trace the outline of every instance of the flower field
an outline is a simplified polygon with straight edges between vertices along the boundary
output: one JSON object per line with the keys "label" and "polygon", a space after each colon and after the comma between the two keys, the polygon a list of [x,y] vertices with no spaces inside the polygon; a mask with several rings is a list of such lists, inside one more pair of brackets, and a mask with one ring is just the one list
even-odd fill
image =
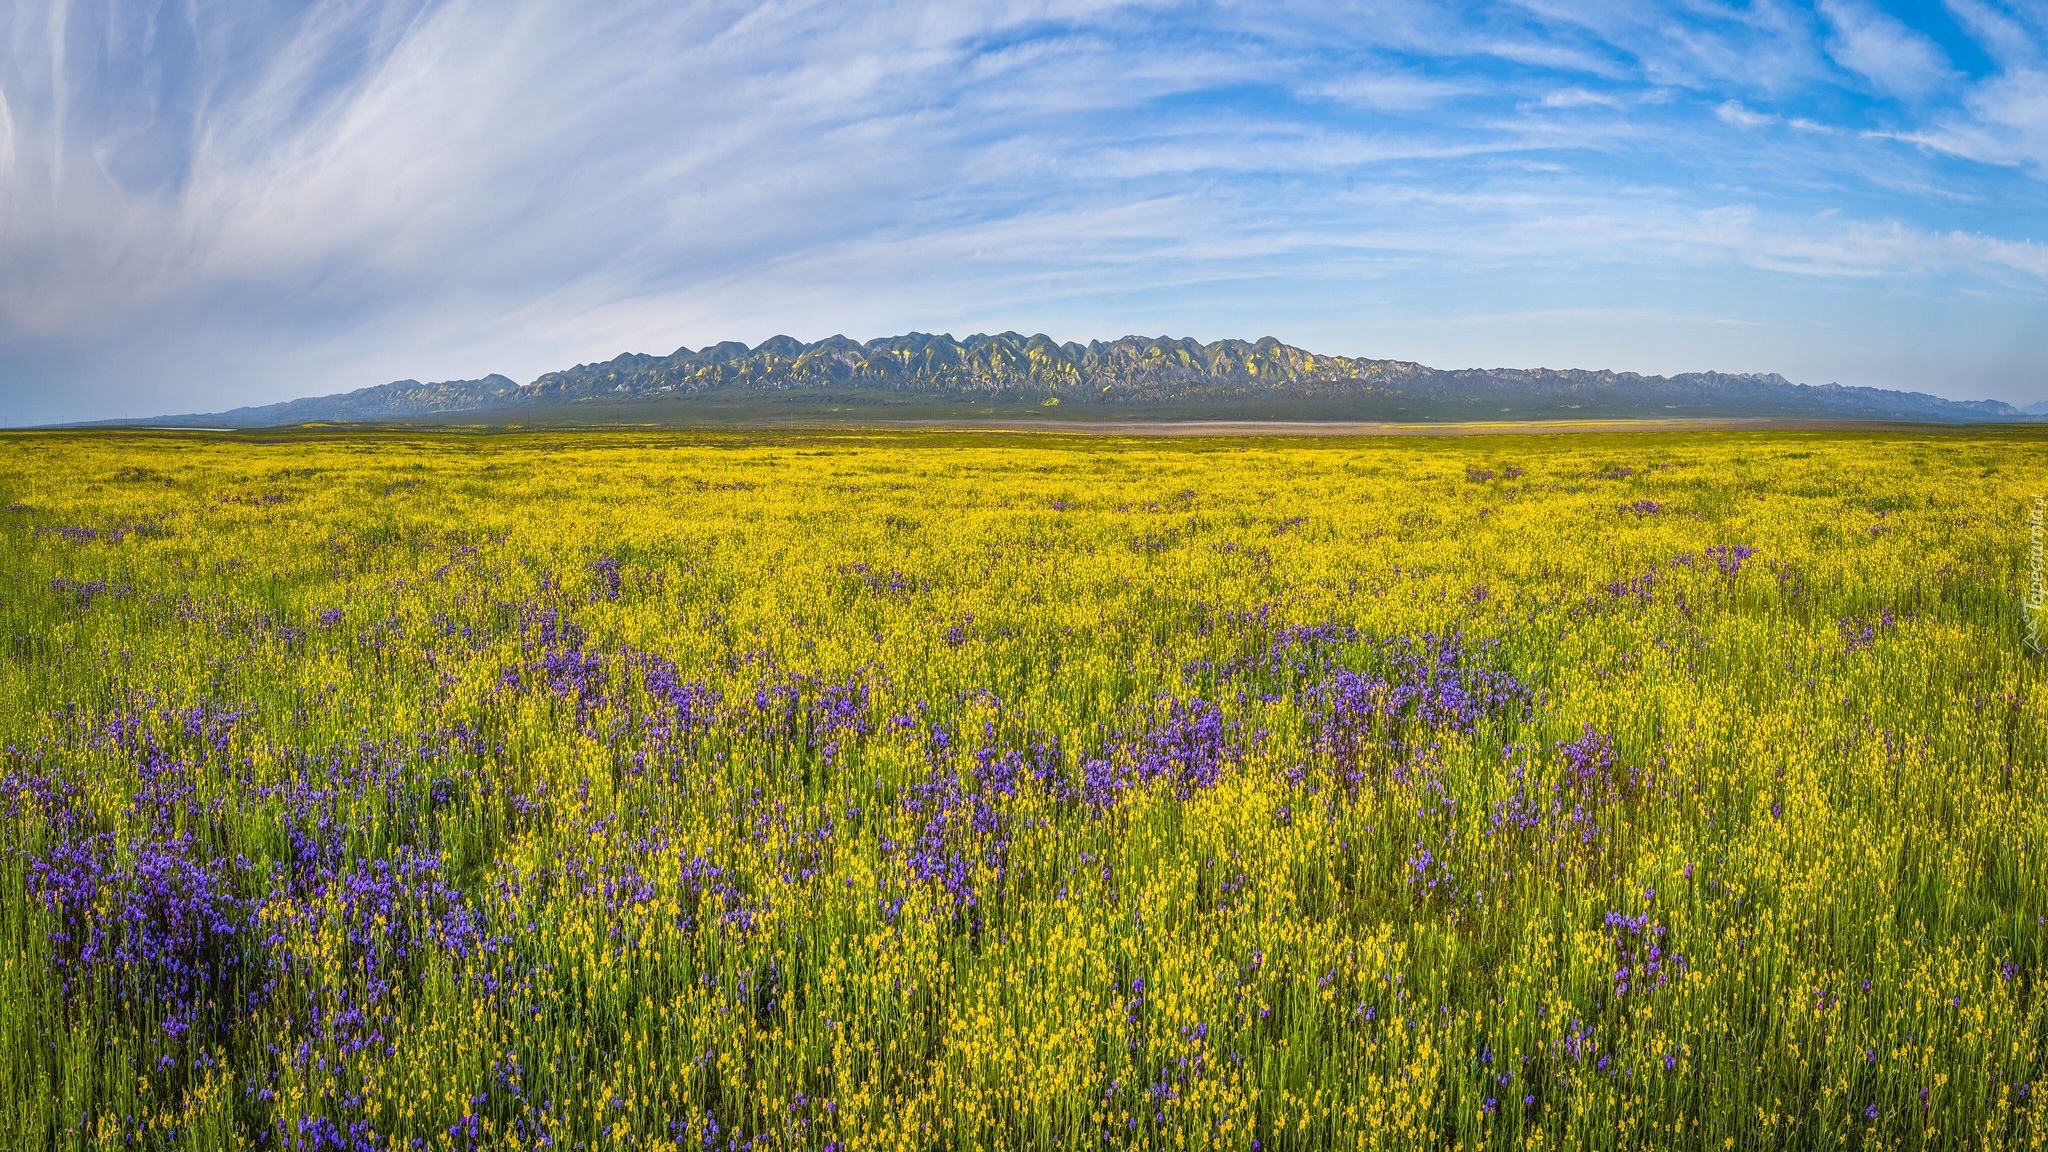
{"label": "flower field", "polygon": [[940,434],[16,435],[0,462],[0,1138],[4,1148],[558,1149],[2037,1148],[2047,1143],[2048,1009],[2037,997],[2048,927],[2048,711],[2024,629],[2028,499],[2048,486],[2040,435],[2004,433],[1754,433],[1191,440]]}

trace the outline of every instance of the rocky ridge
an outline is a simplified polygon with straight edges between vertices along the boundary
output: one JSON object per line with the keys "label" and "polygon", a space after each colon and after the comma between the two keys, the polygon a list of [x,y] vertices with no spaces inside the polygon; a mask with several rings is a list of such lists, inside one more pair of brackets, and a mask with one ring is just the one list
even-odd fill
{"label": "rocky ridge", "polygon": [[765,402],[808,396],[941,403],[971,401],[1062,409],[1060,416],[1127,416],[1232,405],[1311,413],[1322,419],[1519,419],[1603,415],[1758,416],[1957,422],[2028,420],[2029,414],[1998,401],[1956,401],[1922,393],[1793,383],[1776,374],[1685,373],[1667,377],[1580,369],[1435,369],[1414,362],[1315,354],[1269,337],[1255,341],[1130,337],[1084,344],[1009,332],[965,338],[917,333],[858,342],[840,335],[809,343],[778,335],[752,347],[733,341],[658,356],[634,353],[553,372],[520,386],[502,375],[427,384],[406,380],[347,393],[200,416],[163,417],[146,423],[209,423],[243,427],[319,422],[400,421],[468,414],[517,418],[522,410],[547,411],[627,403],[687,417],[693,400],[745,398]]}

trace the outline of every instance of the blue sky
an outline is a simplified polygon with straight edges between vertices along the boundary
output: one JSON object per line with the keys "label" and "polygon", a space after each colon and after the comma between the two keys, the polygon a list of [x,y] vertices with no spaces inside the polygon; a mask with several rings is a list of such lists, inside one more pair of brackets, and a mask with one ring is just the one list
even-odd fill
{"label": "blue sky", "polygon": [[937,3],[272,0],[12,0],[0,26],[0,424],[211,410],[410,378],[531,377],[581,361],[737,339],[1016,330],[1081,340],[1132,333],[1281,339],[1319,351],[1403,358],[1445,367],[1550,365],[1666,372],[1709,368],[2028,402],[2048,398],[2048,4],[2037,0],[1492,3]]}

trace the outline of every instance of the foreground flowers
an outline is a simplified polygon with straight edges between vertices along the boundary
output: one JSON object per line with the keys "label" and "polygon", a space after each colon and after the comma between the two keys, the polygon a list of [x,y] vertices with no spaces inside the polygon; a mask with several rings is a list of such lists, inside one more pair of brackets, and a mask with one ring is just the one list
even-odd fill
{"label": "foreground flowers", "polygon": [[[0,958],[0,1130],[21,1146],[766,1148],[2023,1145],[2039,1140],[2042,710],[2011,619],[2015,548],[1984,461],[2021,484],[2040,470],[2019,442],[1661,437],[1344,443],[618,438],[298,444],[38,440],[88,485],[42,508],[9,473],[6,700],[0,814],[9,947]],[[122,485],[139,452],[156,480]]]}

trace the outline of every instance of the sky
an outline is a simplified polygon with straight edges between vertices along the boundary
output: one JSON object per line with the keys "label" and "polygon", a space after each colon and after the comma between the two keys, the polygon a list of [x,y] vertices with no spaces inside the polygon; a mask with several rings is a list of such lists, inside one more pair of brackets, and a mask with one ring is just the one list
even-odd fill
{"label": "sky", "polygon": [[1318,352],[1415,360],[1435,366],[1749,371],[2022,404],[2048,399],[2048,0],[1863,0],[1208,3],[568,0],[11,0],[0,8],[0,425],[211,411],[388,382],[535,375],[578,363],[738,339],[1017,331],[1082,341],[1133,334],[1282,340]]}

